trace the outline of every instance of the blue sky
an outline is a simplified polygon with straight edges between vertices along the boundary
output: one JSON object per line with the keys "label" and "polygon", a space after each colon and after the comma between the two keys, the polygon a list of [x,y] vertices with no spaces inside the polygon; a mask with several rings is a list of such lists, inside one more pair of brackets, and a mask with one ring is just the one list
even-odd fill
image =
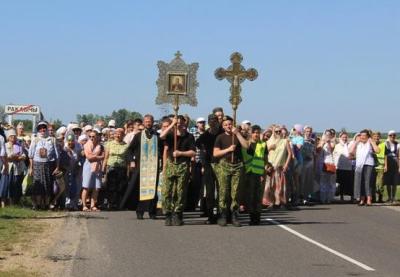
{"label": "blue sky", "polygon": [[228,67],[231,52],[238,51],[244,55],[243,66],[256,68],[260,74],[257,80],[243,83],[243,101],[238,110],[238,120],[248,119],[263,126],[276,122],[290,126],[296,123],[311,124],[317,130],[345,127],[349,130],[358,130],[366,127],[383,131],[398,129],[398,117],[400,74],[400,1],[392,0],[288,1],[151,1],[10,1],[0,1],[0,104],[39,104],[47,118],[59,118],[65,123],[74,120],[77,113],[111,114],[112,110],[121,108],[160,115],[160,108],[154,104],[157,91],[157,60],[170,61],[177,50],[181,51],[186,62],[199,62],[198,81],[198,107],[182,106],[181,111],[195,117],[207,115],[214,106],[222,106],[230,114],[228,82],[215,80],[214,71],[219,66]]}

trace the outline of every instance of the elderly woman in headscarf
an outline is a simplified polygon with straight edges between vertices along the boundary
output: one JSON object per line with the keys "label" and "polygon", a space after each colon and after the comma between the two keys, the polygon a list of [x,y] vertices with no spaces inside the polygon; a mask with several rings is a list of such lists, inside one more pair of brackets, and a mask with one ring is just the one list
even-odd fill
{"label": "elderly woman in headscarf", "polygon": [[271,138],[272,134],[272,128],[275,126],[271,126],[267,128],[266,128],[264,132],[262,134],[262,141],[266,142]]}
{"label": "elderly woman in headscarf", "polygon": [[348,139],[348,134],[345,130],[339,133],[339,141],[336,145],[334,151],[334,158],[336,165],[337,169],[336,174],[336,181],[339,185],[339,190],[340,200],[344,201],[344,195],[349,195],[353,198],[354,174],[352,163],[352,156],[350,155],[349,148],[350,145]]}
{"label": "elderly woman in headscarf", "polygon": [[335,146],[335,141],[334,136],[331,130],[326,130],[323,135],[316,150],[320,151],[321,159],[322,163],[322,169],[320,177],[320,201],[325,204],[327,203],[329,204],[333,200],[336,188],[336,167],[333,153]]}
{"label": "elderly woman in headscarf", "polygon": [[128,145],[123,140],[125,132],[124,128],[117,128],[114,133],[114,139],[108,142],[106,146],[105,155],[103,166],[103,174],[107,175],[106,197],[108,201],[110,209],[117,209],[119,208],[122,197],[125,192],[127,184],[128,169],[127,156]]}
{"label": "elderly woman in headscarf", "polygon": [[300,183],[299,193],[304,205],[310,201],[314,186],[315,157],[316,148],[314,139],[312,137],[312,127],[308,126],[304,126],[304,143],[301,149],[303,161],[303,165],[300,177]]}
{"label": "elderly woman in headscarf", "polygon": [[[30,160],[29,173],[33,178],[32,200],[33,204],[33,209],[42,208],[48,208],[51,199],[53,195],[53,175],[59,174],[59,156],[54,138],[48,137],[47,130],[48,122],[42,121],[37,124],[37,135],[31,143],[29,150],[29,156]],[[53,163],[55,168],[52,171]]]}
{"label": "elderly woman in headscarf", "polygon": [[81,166],[82,152],[80,147],[78,147],[78,143],[72,134],[67,135],[67,142],[63,149],[66,154],[67,159],[67,163],[65,165],[65,171],[66,189],[67,193],[66,198],[66,208],[74,211],[78,210],[78,202],[80,194],[81,184]]}
{"label": "elderly woman in headscarf", "polygon": [[17,139],[17,135],[14,129],[7,130],[7,139],[8,141],[5,145],[7,157],[8,164],[9,184],[9,191],[10,203],[11,205],[19,203],[22,196],[22,183],[24,176],[24,172],[26,168],[24,161],[28,158],[27,157],[22,146]]}
{"label": "elderly woman in headscarf", "polygon": [[304,143],[304,138],[302,135],[303,130],[303,126],[299,124],[295,124],[291,132],[290,138],[293,154],[293,189],[296,191],[295,195],[296,197],[295,202],[297,203],[306,196],[303,195],[302,187],[301,182],[301,176],[303,165],[303,159],[302,150]]}
{"label": "elderly woman in headscarf", "polygon": [[265,187],[263,199],[263,204],[270,207],[274,205],[276,206],[285,205],[287,201],[286,196],[286,179],[285,174],[288,170],[291,157],[291,153],[290,144],[288,140],[284,138],[281,132],[282,128],[278,125],[272,128],[273,133],[271,137],[267,143],[267,148],[269,149],[268,160],[272,167],[267,171],[269,172],[266,177]]}
{"label": "elderly woman in headscarf", "polygon": [[19,122],[16,127],[16,134],[17,140],[19,140],[20,144],[24,139],[25,135],[24,130],[24,124],[23,122]]}
{"label": "elderly woman in headscarf", "polygon": [[396,140],[396,133],[393,129],[388,132],[388,138],[386,142],[385,153],[384,180],[384,184],[386,185],[388,197],[388,201],[393,204],[395,202],[396,190],[398,184],[399,178],[399,152],[398,143]]}
{"label": "elderly woman in headscarf", "polygon": [[3,199],[4,198],[9,195],[8,194],[8,165],[6,152],[5,147],[5,134],[3,129],[3,125],[0,125],[0,197],[1,207],[4,207],[5,203]]}

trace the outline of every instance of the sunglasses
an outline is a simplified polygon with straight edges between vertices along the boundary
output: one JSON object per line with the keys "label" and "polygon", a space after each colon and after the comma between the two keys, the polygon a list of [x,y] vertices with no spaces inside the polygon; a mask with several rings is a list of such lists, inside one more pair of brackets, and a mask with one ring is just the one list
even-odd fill
{"label": "sunglasses", "polygon": [[95,138],[97,137],[95,136],[89,136],[90,139]]}
{"label": "sunglasses", "polygon": [[388,136],[390,137],[395,137],[396,135],[395,134],[391,134],[391,135]]}
{"label": "sunglasses", "polygon": [[275,131],[276,134],[280,134],[282,132],[280,131]]}

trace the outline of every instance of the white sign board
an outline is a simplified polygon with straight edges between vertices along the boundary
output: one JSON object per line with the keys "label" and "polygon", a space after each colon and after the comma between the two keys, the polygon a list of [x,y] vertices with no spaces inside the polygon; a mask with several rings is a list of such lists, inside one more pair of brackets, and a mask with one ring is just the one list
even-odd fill
{"label": "white sign board", "polygon": [[17,114],[32,115],[36,115],[40,114],[40,110],[39,106],[33,105],[6,105],[5,108],[5,113],[11,115]]}

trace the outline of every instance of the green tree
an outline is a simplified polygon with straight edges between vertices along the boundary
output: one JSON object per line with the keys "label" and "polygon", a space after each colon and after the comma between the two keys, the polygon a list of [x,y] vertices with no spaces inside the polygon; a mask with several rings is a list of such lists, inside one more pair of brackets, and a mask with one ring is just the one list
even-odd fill
{"label": "green tree", "polygon": [[126,121],[130,119],[134,119],[138,118],[142,119],[142,115],[140,113],[133,111],[132,112],[125,109],[120,109],[118,110],[114,110],[111,115],[112,116],[106,117],[106,119],[107,121],[111,119],[114,119],[116,122],[116,126],[118,127],[122,127]]}
{"label": "green tree", "polygon": [[5,122],[6,116],[5,111],[5,107],[2,105],[0,105],[0,122]]}
{"label": "green tree", "polygon": [[14,119],[12,122],[13,126],[16,127],[19,122],[22,122],[24,125],[24,130],[30,132],[32,129],[32,120],[26,119]]}
{"label": "green tree", "polygon": [[78,123],[82,123],[83,122],[87,124],[93,125],[95,124],[97,120],[102,119],[104,120],[105,118],[105,116],[103,116],[96,114],[88,113],[90,114],[77,114],[76,119]]}
{"label": "green tree", "polygon": [[96,121],[100,119],[105,120],[107,125],[109,120],[114,119],[116,122],[116,126],[118,127],[122,127],[126,121],[130,119],[143,118],[141,114],[135,111],[129,111],[125,109],[118,109],[120,110],[115,110],[110,114],[112,115],[101,115],[89,113],[90,114],[78,114],[76,115],[76,119],[78,123],[84,122],[88,124],[95,125]]}
{"label": "green tree", "polygon": [[55,130],[56,130],[62,126],[63,124],[61,120],[60,119],[57,119],[49,121],[53,124],[54,131]]}

